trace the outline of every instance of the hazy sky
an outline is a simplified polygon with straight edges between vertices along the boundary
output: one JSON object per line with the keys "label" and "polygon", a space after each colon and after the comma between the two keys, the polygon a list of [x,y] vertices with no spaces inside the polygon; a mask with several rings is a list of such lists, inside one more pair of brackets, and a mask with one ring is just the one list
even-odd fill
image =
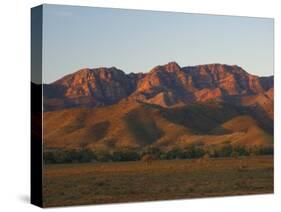
{"label": "hazy sky", "polygon": [[70,6],[44,5],[43,14],[43,82],[48,83],[56,80],[64,75],[74,72],[80,68],[110,67],[114,66],[128,73],[133,72],[146,72],[157,65],[165,64],[171,61],[176,61],[180,66],[184,66],[213,63],[236,64],[253,74],[265,76],[273,74],[273,19],[225,16],[203,15],[195,14],[113,9]]}

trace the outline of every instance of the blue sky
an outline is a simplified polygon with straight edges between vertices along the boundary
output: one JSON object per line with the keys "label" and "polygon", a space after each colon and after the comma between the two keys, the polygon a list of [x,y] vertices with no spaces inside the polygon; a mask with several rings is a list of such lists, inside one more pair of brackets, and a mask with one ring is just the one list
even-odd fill
{"label": "blue sky", "polygon": [[273,75],[273,19],[193,14],[183,13],[114,9],[70,6],[44,5],[43,16],[43,83],[50,83],[81,68],[110,67],[114,66],[128,73],[133,72],[147,72],[156,65],[166,64],[171,61],[176,61],[180,66],[184,66],[213,63],[220,63],[240,66],[250,73],[261,76]]}

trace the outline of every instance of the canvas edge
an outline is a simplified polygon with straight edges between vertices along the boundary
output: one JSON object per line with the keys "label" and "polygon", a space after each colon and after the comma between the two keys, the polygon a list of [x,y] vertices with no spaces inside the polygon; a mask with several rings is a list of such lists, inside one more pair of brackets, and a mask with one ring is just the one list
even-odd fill
{"label": "canvas edge", "polygon": [[31,179],[30,196],[31,204],[41,207],[43,207],[43,185],[42,172],[43,168],[42,159],[42,98],[42,49],[43,27],[43,4],[35,7],[31,8],[31,142],[30,146],[31,150],[30,160],[31,170]]}

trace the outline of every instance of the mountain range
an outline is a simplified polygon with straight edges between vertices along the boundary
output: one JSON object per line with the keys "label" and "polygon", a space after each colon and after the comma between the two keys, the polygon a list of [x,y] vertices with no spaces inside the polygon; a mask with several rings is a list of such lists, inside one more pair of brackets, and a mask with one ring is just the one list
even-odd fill
{"label": "mountain range", "polygon": [[74,73],[67,75],[52,83],[43,85],[44,129],[44,141],[46,146],[50,148],[74,148],[84,146],[91,148],[109,149],[113,148],[134,147],[153,145],[163,148],[169,148],[175,146],[183,146],[190,143],[199,142],[208,145],[226,142],[247,145],[272,145],[273,135],[273,76],[261,77],[250,74],[237,65],[212,64],[181,67],[175,62],[171,62],[165,65],[157,66],[146,73],[132,73],[128,74],[115,67],[108,68],[82,69]]}
{"label": "mountain range", "polygon": [[267,77],[260,77],[249,74],[241,68],[237,66],[233,66],[217,64],[203,65],[181,68],[176,62],[171,62],[165,65],[155,67],[147,73],[134,73],[126,74],[122,71],[114,67],[110,68],[82,69],[72,74],[66,76],[58,80],[53,83],[44,85],[44,110],[48,111],[74,107],[95,107],[115,104],[124,99],[137,100],[144,102],[156,104],[166,107],[185,104],[192,102],[202,102],[213,99],[224,100],[231,98],[249,96],[270,93],[273,86],[273,76]]}

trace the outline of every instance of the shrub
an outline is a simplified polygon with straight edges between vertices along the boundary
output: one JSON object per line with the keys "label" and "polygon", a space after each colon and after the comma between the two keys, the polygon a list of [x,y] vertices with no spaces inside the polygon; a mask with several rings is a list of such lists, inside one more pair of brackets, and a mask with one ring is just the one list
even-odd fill
{"label": "shrub", "polygon": [[274,150],[273,146],[253,146],[255,147],[251,147],[250,150],[249,149],[251,155],[272,155],[274,154]]}
{"label": "shrub", "polygon": [[232,145],[228,144],[223,144],[219,146],[209,147],[207,151],[211,158],[212,157],[231,157],[233,152],[233,150]]}
{"label": "shrub", "polygon": [[168,156],[166,152],[162,152],[161,154],[160,152],[159,159],[162,160],[167,160],[168,158]]}
{"label": "shrub", "polygon": [[45,164],[49,164],[56,163],[56,160],[54,155],[53,152],[44,152],[44,155],[43,156]]}
{"label": "shrub", "polygon": [[48,151],[44,152],[43,159],[44,157],[44,163],[47,164],[66,163],[77,163],[77,162],[81,163],[90,162],[97,159],[97,158],[94,152],[89,149],[73,149],[71,150],[60,150]]}
{"label": "shrub", "polygon": [[206,153],[203,147],[201,146],[203,145],[196,145],[193,144],[189,145],[184,149],[183,154],[183,158],[190,159],[203,157],[202,156]]}
{"label": "shrub", "polygon": [[97,158],[98,161],[103,162],[108,162],[112,161],[112,156],[109,152],[105,151],[98,151],[100,152],[96,152]]}
{"label": "shrub", "polygon": [[218,151],[218,153],[217,151],[219,157],[230,157],[232,154],[232,150],[233,152],[232,146],[229,144],[224,144],[226,145],[222,145],[220,149]]}
{"label": "shrub", "polygon": [[136,161],[141,159],[145,155],[151,155],[155,159],[165,160],[178,159],[191,159],[198,158],[206,156],[211,157],[233,157],[253,155],[273,155],[274,151],[273,146],[256,146],[248,148],[248,147],[240,145],[235,145],[233,146],[229,143],[224,143],[218,146],[208,146],[208,148],[204,148],[204,146],[198,143],[196,144],[191,144],[185,147],[184,149],[176,148],[166,152],[161,152],[158,148],[149,146],[143,149],[124,149],[112,152],[104,151],[94,152],[90,149],[84,148],[67,150],[55,149],[45,151],[43,156],[45,164],[70,163],[82,163],[94,161],[106,162],[115,161]]}
{"label": "shrub", "polygon": [[140,156],[138,152],[137,151],[127,150],[122,150],[124,151],[119,151],[113,152],[111,157],[113,161],[135,161],[140,160]]}
{"label": "shrub", "polygon": [[97,158],[94,152],[88,149],[82,149],[78,154],[78,161],[81,162],[90,162],[97,159]]}
{"label": "shrub", "polygon": [[142,150],[139,152],[139,156],[140,158],[145,155],[150,154],[148,155],[152,155],[157,159],[159,159],[161,152],[157,147],[147,146],[149,147],[146,147]]}
{"label": "shrub", "polygon": [[184,148],[183,150],[179,148],[175,148],[171,150],[166,153],[166,159],[188,159],[199,158],[205,155],[206,152],[202,146],[202,145],[191,144]]}
{"label": "shrub", "polygon": [[233,147],[233,152],[237,154],[237,156],[247,156],[251,153],[249,153],[249,149],[247,147],[240,145],[236,145],[234,146]]}
{"label": "shrub", "polygon": [[176,149],[173,149],[167,152],[166,155],[167,159],[176,159],[183,158],[183,153],[180,149],[174,148]]}

